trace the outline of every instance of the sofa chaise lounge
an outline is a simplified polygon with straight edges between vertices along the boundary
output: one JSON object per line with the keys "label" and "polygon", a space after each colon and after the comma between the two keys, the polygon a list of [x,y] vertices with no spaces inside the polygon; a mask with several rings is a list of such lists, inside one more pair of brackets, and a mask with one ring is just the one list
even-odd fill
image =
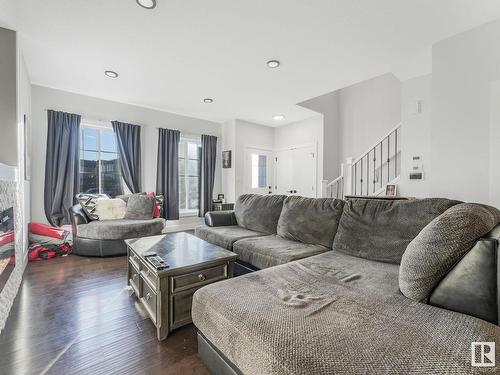
{"label": "sofa chaise lounge", "polygon": [[[267,240],[261,249],[262,238],[268,237],[301,243],[309,238],[307,229],[297,230],[303,218],[299,211],[314,222],[313,229],[317,230],[317,217],[323,226],[319,233],[326,233],[325,211],[330,212],[332,244],[318,254],[274,266],[269,263],[265,269],[205,287],[195,293],[192,308],[193,323],[198,327],[199,354],[213,374],[367,374],[452,373],[457,374],[480,373],[486,369],[471,367],[471,346],[473,342],[500,342],[498,281],[500,265],[497,253],[500,234],[500,212],[491,207],[442,199],[428,199],[408,201],[380,201],[361,199],[342,201],[290,197],[280,198],[284,205],[277,222],[277,234],[260,233],[235,241],[236,225],[241,224],[238,203],[234,215],[207,216],[207,224],[232,226],[230,241],[216,226],[196,229],[196,233],[206,239],[231,242],[232,249],[237,251],[239,241],[253,242],[248,248],[258,253],[268,253],[269,259],[283,259],[272,255],[273,249]],[[242,203],[272,198],[243,196]],[[287,210],[298,214],[294,219],[283,220]],[[247,262],[257,259],[246,255]]]}

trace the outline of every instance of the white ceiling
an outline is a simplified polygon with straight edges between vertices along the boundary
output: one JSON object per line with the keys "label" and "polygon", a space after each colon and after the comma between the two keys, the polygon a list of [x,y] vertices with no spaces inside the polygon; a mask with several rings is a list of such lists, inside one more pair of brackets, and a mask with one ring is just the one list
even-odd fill
{"label": "white ceiling", "polygon": [[[222,121],[237,118],[273,126],[299,120],[311,116],[310,111],[295,104],[308,99],[391,71],[402,80],[431,71],[431,44],[444,38],[487,22],[500,18],[500,1],[496,0],[165,0],[159,0],[156,10],[148,11],[137,6],[134,0],[0,0],[0,24],[19,30],[27,66],[33,83],[111,100],[164,110],[216,121]],[[282,61],[280,69],[268,69],[265,62],[273,57]],[[118,80],[109,79],[102,74],[107,68],[121,73]],[[285,114],[286,120],[279,122],[271,120],[273,114]],[[214,104],[203,104],[203,97],[215,98]]]}

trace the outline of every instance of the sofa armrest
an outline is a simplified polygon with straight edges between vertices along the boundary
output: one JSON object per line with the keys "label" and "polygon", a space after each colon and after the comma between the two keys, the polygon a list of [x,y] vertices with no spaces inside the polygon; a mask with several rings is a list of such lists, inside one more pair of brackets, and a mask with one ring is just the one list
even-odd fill
{"label": "sofa armrest", "polygon": [[89,219],[82,208],[80,204],[78,204],[73,206],[69,209],[71,224],[72,226],[73,236],[77,236],[77,226],[83,224],[87,224],[91,221]]}
{"label": "sofa armrest", "polygon": [[235,216],[234,211],[210,211],[205,214],[204,220],[206,225],[211,227],[224,226],[237,225],[236,217]]}
{"label": "sofa armrest", "polygon": [[457,262],[434,289],[429,298],[428,303],[435,306],[477,317],[495,324],[500,325],[500,296],[497,292],[500,272],[500,262],[498,253],[500,233],[500,225],[476,243],[474,247]]}

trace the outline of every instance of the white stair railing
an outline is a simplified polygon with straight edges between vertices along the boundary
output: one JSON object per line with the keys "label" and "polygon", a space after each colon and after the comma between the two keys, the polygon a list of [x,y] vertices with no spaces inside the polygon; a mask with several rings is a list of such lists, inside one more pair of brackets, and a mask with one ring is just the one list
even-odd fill
{"label": "white stair railing", "polygon": [[400,177],[401,167],[401,159],[400,140],[401,124],[399,124],[389,132],[359,157],[355,159],[347,158],[345,163],[341,165],[341,175],[327,184],[326,183],[325,196],[342,199],[347,195],[376,196],[385,192],[385,185],[390,183]]}

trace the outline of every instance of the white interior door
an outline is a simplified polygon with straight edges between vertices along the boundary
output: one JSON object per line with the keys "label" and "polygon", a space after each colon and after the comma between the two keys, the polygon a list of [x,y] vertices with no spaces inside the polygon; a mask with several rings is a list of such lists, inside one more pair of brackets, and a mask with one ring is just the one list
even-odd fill
{"label": "white interior door", "polygon": [[294,178],[293,167],[293,149],[286,149],[286,150],[275,151],[275,193],[280,194],[289,195],[293,193],[293,182]]}
{"label": "white interior door", "polygon": [[275,190],[276,194],[297,195],[308,197],[316,197],[317,163],[316,146],[312,145],[310,146],[293,148],[281,150],[275,152]]}
{"label": "white interior door", "polygon": [[316,189],[317,171],[317,163],[316,146],[309,146],[307,147],[301,147],[293,150],[293,190],[294,194],[306,197],[317,197]]}
{"label": "white interior door", "polygon": [[272,151],[254,148],[246,148],[245,165],[245,189],[247,193],[268,194],[272,194]]}

